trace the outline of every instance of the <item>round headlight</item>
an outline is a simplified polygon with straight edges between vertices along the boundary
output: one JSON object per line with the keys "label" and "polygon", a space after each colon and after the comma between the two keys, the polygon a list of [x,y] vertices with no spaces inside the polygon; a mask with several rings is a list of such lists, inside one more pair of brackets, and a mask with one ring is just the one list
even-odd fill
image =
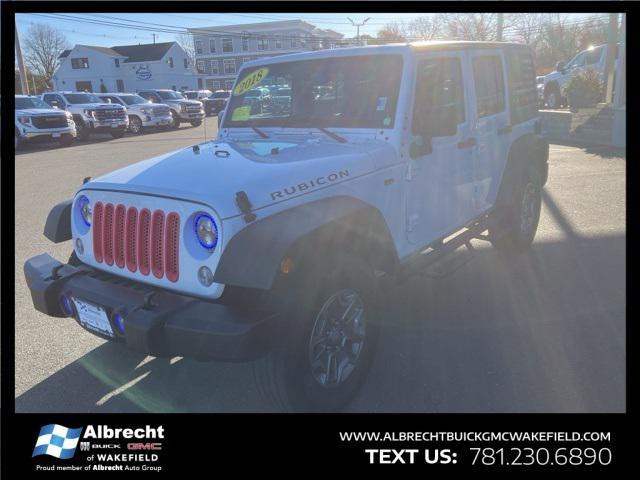
{"label": "round headlight", "polygon": [[78,203],[81,215],[83,219],[87,226],[91,226],[92,217],[92,213],[89,199],[84,195],[79,198]]}
{"label": "round headlight", "polygon": [[218,240],[218,232],[216,224],[212,217],[208,214],[202,213],[197,216],[195,220],[195,232],[199,242],[205,249],[214,249]]}

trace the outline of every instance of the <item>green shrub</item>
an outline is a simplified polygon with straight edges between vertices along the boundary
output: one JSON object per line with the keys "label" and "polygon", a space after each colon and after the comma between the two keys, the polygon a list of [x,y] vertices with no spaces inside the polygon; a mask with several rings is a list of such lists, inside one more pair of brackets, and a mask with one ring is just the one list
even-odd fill
{"label": "green shrub", "polygon": [[587,69],[572,76],[567,83],[565,89],[565,95],[571,106],[580,107],[592,106],[596,104],[604,98],[604,84],[599,73],[591,69]]}

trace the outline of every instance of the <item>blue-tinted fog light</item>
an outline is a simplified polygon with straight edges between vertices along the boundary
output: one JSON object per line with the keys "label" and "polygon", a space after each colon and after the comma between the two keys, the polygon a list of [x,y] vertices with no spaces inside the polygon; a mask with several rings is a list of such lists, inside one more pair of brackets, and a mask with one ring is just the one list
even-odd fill
{"label": "blue-tinted fog light", "polygon": [[112,319],[113,323],[117,330],[120,334],[124,334],[124,320],[123,316],[119,313],[115,313],[117,314],[114,314]]}
{"label": "blue-tinted fog light", "polygon": [[60,303],[64,313],[69,317],[73,315],[73,308],[71,302],[71,301],[68,296],[63,294],[60,298]]}

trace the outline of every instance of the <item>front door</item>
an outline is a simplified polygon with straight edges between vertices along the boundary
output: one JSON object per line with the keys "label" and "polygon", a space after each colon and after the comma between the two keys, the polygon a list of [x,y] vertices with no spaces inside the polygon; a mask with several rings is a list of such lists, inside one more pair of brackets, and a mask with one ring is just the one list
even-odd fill
{"label": "front door", "polygon": [[410,243],[419,246],[424,246],[453,232],[473,217],[471,198],[473,187],[474,158],[475,144],[470,134],[470,124],[468,116],[468,100],[465,94],[464,79],[468,77],[465,51],[426,54],[417,58],[416,82],[413,106],[411,155],[407,196],[407,238]]}
{"label": "front door", "polygon": [[473,73],[474,100],[471,114],[473,127],[471,134],[477,139],[476,160],[474,173],[473,204],[473,210],[476,216],[488,210],[494,203],[497,197],[497,193],[506,164],[511,138],[511,128],[507,103],[505,73],[503,53],[498,50],[484,50],[470,52],[471,69]]}
{"label": "front door", "polygon": [[116,81],[117,91],[120,92],[125,92],[124,80],[118,79]]}
{"label": "front door", "polygon": [[90,81],[79,81],[75,82],[76,87],[76,91],[81,92],[87,91],[88,92],[93,92],[92,85]]}

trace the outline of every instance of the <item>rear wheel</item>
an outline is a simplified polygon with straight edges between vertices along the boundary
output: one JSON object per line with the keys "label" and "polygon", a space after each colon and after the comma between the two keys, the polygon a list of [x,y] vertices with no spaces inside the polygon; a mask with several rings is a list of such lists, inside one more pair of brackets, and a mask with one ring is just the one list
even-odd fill
{"label": "rear wheel", "polygon": [[511,253],[518,253],[527,250],[532,243],[536,233],[539,221],[541,208],[541,181],[539,172],[534,167],[528,167],[525,171],[512,204],[507,207],[504,219],[500,226],[489,230],[493,246],[500,250]]}
{"label": "rear wheel", "polygon": [[70,134],[64,134],[59,138],[59,143],[61,147],[66,147],[71,146],[74,142],[75,138]]}
{"label": "rear wheel", "polygon": [[375,318],[378,313],[375,292],[375,279],[372,269],[361,259],[346,257],[337,262],[332,262],[328,265],[314,265],[309,269],[314,273],[305,277],[297,276],[290,285],[290,293],[293,304],[288,310],[278,328],[274,348],[267,356],[254,362],[254,372],[257,384],[264,397],[281,411],[335,411],[345,406],[356,394],[368,372],[376,345],[378,323]]}

